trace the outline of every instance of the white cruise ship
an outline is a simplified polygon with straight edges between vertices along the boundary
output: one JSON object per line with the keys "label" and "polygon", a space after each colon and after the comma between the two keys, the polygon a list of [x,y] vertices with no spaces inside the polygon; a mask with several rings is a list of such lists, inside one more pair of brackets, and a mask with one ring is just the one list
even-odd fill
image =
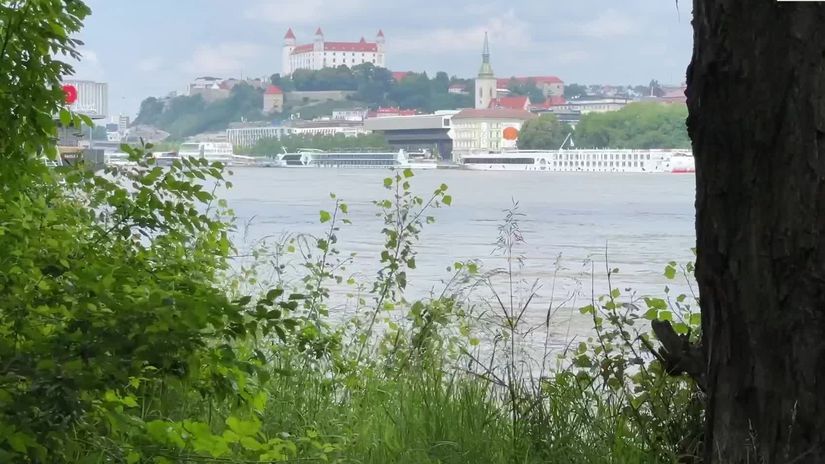
{"label": "white cruise ship", "polygon": [[180,145],[178,155],[181,158],[195,157],[196,158],[204,158],[210,162],[220,162],[228,165],[233,163],[234,159],[234,151],[231,143],[223,142],[187,142]]}
{"label": "white cruise ship", "polygon": [[461,159],[461,167],[470,170],[489,170],[566,172],[669,173],[686,173],[695,171],[693,156],[690,150],[629,150],[594,149],[590,150],[564,150],[552,151],[530,150],[510,151],[495,153],[465,155]]}
{"label": "white cruise ship", "polygon": [[411,159],[403,149],[396,152],[329,152],[313,149],[300,149],[296,152],[280,154],[278,158],[278,166],[290,168],[378,168],[403,169],[407,168],[416,169],[434,169],[438,167],[436,161],[423,159]]}

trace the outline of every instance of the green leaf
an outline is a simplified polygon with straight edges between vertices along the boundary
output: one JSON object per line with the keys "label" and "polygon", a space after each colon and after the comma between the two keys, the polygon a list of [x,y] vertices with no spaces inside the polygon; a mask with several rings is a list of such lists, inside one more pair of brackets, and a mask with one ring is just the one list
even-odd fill
{"label": "green leaf", "polygon": [[701,314],[699,313],[695,313],[690,315],[689,322],[690,325],[695,327],[701,325]]}
{"label": "green leaf", "polygon": [[325,223],[331,220],[332,216],[331,215],[328,211],[321,210],[320,213],[320,221],[321,223]]}
{"label": "green leaf", "polygon": [[403,174],[405,178],[409,178],[414,176],[413,170],[409,168],[405,168],[407,169],[404,169]]}
{"label": "green leaf", "polygon": [[390,177],[383,179],[383,183],[384,187],[389,188],[392,186],[393,182],[392,178],[388,178]]}
{"label": "green leaf", "polygon": [[442,202],[446,205],[450,206],[452,201],[452,197],[450,195],[446,195],[442,198]]}
{"label": "green leaf", "polygon": [[20,432],[16,432],[7,438],[9,444],[13,450],[19,453],[26,453],[27,447],[27,443],[29,440],[28,436]]}
{"label": "green leaf", "polygon": [[65,127],[69,127],[72,122],[72,117],[71,113],[67,110],[63,109],[61,109],[59,113],[59,118],[62,126]]}
{"label": "green leaf", "polygon": [[130,451],[132,452],[129,452],[126,458],[126,463],[129,464],[134,464],[139,462],[141,458],[141,456],[138,452],[134,451]]}
{"label": "green leaf", "polygon": [[617,288],[615,288],[611,290],[610,295],[613,298],[618,298],[621,294],[620,290]]}
{"label": "green leaf", "polygon": [[339,204],[339,208],[343,213],[347,214],[348,212],[348,205],[344,203]]}
{"label": "green leaf", "polygon": [[665,268],[664,275],[668,280],[672,280],[675,278],[676,274],[676,268],[673,266],[669,265]]}

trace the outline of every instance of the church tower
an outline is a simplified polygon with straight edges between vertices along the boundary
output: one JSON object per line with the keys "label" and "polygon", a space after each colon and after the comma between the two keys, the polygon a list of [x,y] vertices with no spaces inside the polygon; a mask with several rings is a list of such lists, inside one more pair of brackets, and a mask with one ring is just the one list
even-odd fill
{"label": "church tower", "polygon": [[293,72],[291,60],[291,56],[296,46],[296,38],[291,28],[289,28],[285,35],[282,51],[282,60],[281,75],[284,77],[290,76]]}
{"label": "church tower", "polygon": [[485,33],[481,67],[478,76],[475,81],[475,109],[484,109],[488,108],[493,100],[497,98],[497,82],[490,61],[490,53],[487,33]]}

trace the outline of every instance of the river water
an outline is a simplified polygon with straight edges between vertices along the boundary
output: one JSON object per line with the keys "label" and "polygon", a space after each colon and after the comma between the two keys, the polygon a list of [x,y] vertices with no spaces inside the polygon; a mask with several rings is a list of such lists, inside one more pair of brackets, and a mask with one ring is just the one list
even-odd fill
{"label": "river water", "polygon": [[[517,201],[523,242],[516,251],[525,258],[523,266],[516,266],[516,276],[529,284],[539,282],[538,294],[526,313],[527,320],[543,321],[552,295],[556,305],[568,297],[574,298],[563,305],[575,315],[575,308],[588,304],[592,295],[608,294],[605,257],[609,260],[609,268],[619,268],[611,283],[621,289],[630,288],[643,295],[662,295],[666,285],[684,292],[688,287],[664,279],[663,268],[670,261],[684,263],[694,259],[691,250],[695,242],[694,217],[694,179],[693,175],[576,173],[488,172],[453,170],[415,171],[412,188],[425,197],[442,183],[448,184],[453,205],[432,211],[437,223],[425,226],[417,250],[417,268],[409,273],[408,297],[415,298],[443,288],[443,281],[452,275],[446,269],[455,261],[479,259],[486,270],[506,266],[507,261],[495,253],[499,229],[507,210]],[[260,238],[302,233],[322,234],[327,226],[319,224],[319,210],[331,210],[334,204],[329,194],[334,193],[348,204],[351,225],[342,225],[338,246],[344,255],[357,254],[347,269],[363,282],[374,276],[379,267],[383,223],[371,201],[390,197],[381,180],[390,174],[384,170],[286,169],[234,168],[233,188],[223,194],[237,215],[240,226],[238,241],[248,244]],[[572,332],[587,332],[587,321],[573,316]],[[509,293],[502,279],[496,280],[496,292]],[[346,313],[346,304],[341,304],[341,312]]]}

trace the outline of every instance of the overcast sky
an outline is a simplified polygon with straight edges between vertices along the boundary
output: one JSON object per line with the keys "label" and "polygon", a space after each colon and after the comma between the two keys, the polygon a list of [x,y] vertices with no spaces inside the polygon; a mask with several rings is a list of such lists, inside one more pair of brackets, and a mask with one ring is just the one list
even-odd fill
{"label": "overcast sky", "polygon": [[328,41],[358,41],[362,35],[371,41],[380,27],[386,34],[388,67],[395,71],[443,71],[466,78],[477,74],[484,31],[490,33],[492,64],[498,78],[519,75],[556,75],[567,83],[645,84],[652,79],[674,84],[682,83],[691,52],[690,2],[670,0],[236,0],[86,0],[93,11],[82,34],[84,61],[76,66],[76,77],[109,82],[111,113],[135,114],[142,98],[183,90],[189,80],[200,75],[233,76],[262,76],[280,72],[282,39],[287,28],[292,26],[300,43],[311,41],[315,29],[321,25]]}

